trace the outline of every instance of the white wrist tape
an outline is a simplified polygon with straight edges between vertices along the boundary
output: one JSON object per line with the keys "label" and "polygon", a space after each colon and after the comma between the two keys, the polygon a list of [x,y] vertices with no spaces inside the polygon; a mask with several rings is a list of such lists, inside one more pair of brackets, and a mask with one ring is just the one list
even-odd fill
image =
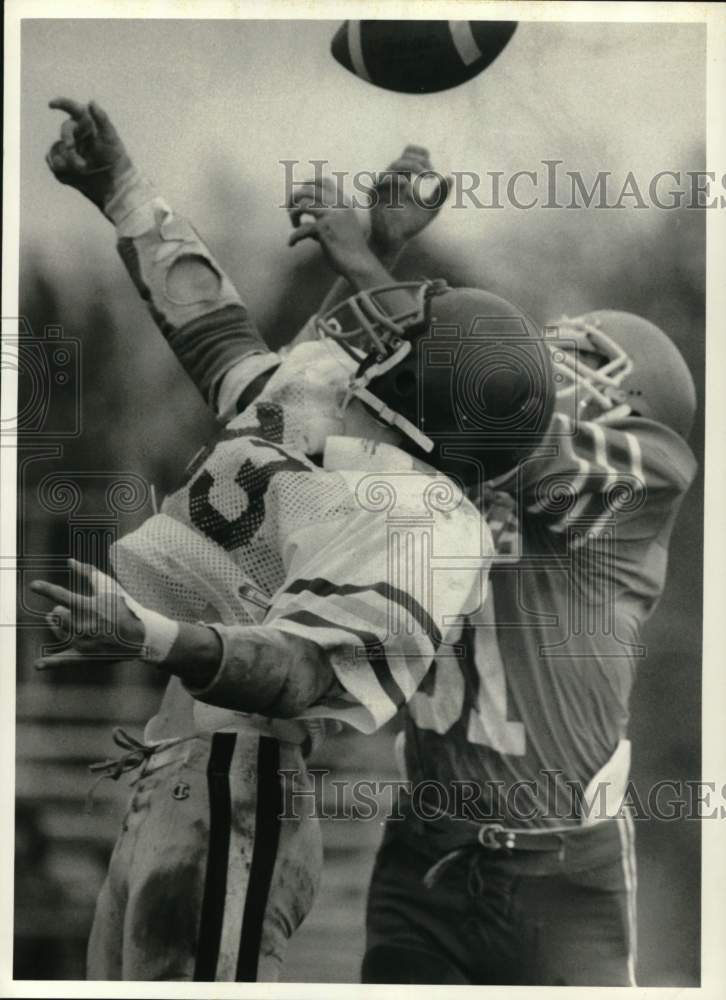
{"label": "white wrist tape", "polygon": [[161,664],[166,660],[177,637],[179,630],[178,623],[156,612],[142,606],[127,594],[123,593],[123,599],[130,611],[140,620],[144,627],[145,633],[141,654],[141,658],[152,663]]}

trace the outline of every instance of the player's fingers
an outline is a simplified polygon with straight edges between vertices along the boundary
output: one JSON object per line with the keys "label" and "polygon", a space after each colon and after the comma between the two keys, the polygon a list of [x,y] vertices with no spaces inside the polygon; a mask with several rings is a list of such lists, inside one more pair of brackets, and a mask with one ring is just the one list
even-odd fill
{"label": "player's fingers", "polygon": [[303,182],[292,192],[288,201],[288,208],[292,208],[299,204],[301,200],[307,200],[324,205],[333,206],[339,202],[337,187],[331,178],[316,178],[318,179]]}
{"label": "player's fingers", "polygon": [[83,174],[87,169],[87,163],[77,151],[71,148],[66,149],[64,170],[68,173],[77,174]]}
{"label": "player's fingers", "polygon": [[74,148],[76,136],[75,137],[76,122],[72,119],[68,118],[63,121],[60,131],[61,141],[69,148]]}
{"label": "player's fingers", "polygon": [[407,159],[401,161],[398,169],[400,173],[411,175],[417,175],[421,173],[429,173],[432,169],[430,162],[421,160]]}
{"label": "player's fingers", "polygon": [[[72,102],[68,103],[74,107],[65,109],[71,114],[71,119],[63,123],[61,127],[61,135],[67,145],[79,147],[85,142],[96,137],[96,127],[87,106]],[[51,102],[52,106],[62,106],[57,102]]]}
{"label": "player's fingers", "polygon": [[288,240],[288,246],[292,247],[301,241],[310,238],[318,240],[318,227],[317,223],[304,223],[294,230]]}
{"label": "player's fingers", "polygon": [[56,604],[61,604],[71,608],[77,608],[88,602],[88,599],[65,588],[47,581],[37,580],[30,583],[30,589],[35,593],[50,600]]}
{"label": "player's fingers", "polygon": [[91,100],[88,107],[92,119],[99,133],[103,138],[108,140],[117,138],[117,132],[106,111],[98,105],[96,101]]}
{"label": "player's fingers", "polygon": [[393,161],[388,170],[400,173],[419,173],[433,168],[430,160],[427,156],[423,157],[412,154],[405,154]]}
{"label": "player's fingers", "polygon": [[439,178],[434,189],[428,197],[424,199],[425,206],[434,209],[442,207],[449,195],[453,182],[453,177],[449,175]]}
{"label": "player's fingers", "polygon": [[53,173],[57,175],[65,172],[68,168],[68,150],[64,143],[59,139],[50,149],[46,156],[46,162]]}
{"label": "player's fingers", "polygon": [[409,171],[419,172],[423,170],[431,169],[431,163],[429,159],[424,157],[417,157],[413,155],[406,155],[400,157],[392,163],[389,169],[400,172]]}
{"label": "player's fingers", "polygon": [[96,128],[90,114],[86,113],[82,119],[76,123],[75,130],[75,145],[81,148],[82,144],[95,139],[97,135]]}
{"label": "player's fingers", "polygon": [[288,209],[296,206],[302,200],[307,200],[314,201],[318,192],[315,182],[311,181],[306,181],[297,186],[291,193],[288,199],[287,205]]}
{"label": "player's fingers", "polygon": [[413,161],[408,159],[399,158],[389,165],[381,174],[381,176],[392,177],[398,175],[404,175],[409,173],[417,166],[417,161]]}
{"label": "player's fingers", "polygon": [[410,157],[428,160],[430,156],[429,150],[425,147],[415,144],[407,144],[402,154],[402,158]]}
{"label": "player's fingers", "polygon": [[57,605],[52,611],[47,613],[45,617],[46,622],[56,638],[63,641],[69,637],[71,630],[71,615],[67,608],[61,605]]}
{"label": "player's fingers", "polygon": [[308,203],[299,205],[289,210],[289,215],[292,225],[296,228],[300,226],[302,216],[309,215],[316,219],[326,214],[330,209],[310,202]]}
{"label": "player's fingers", "polygon": [[71,646],[69,649],[45,656],[39,657],[34,663],[35,669],[40,670],[44,670],[52,667],[78,665],[95,658],[91,655],[83,652]]}
{"label": "player's fingers", "polygon": [[74,120],[79,121],[87,114],[87,110],[86,105],[71,99],[63,97],[59,97],[52,100],[48,103],[49,108],[64,111],[70,115]]}
{"label": "player's fingers", "polygon": [[407,170],[403,171],[395,170],[390,168],[378,176],[374,189],[380,193],[396,191],[404,195],[410,186],[411,178],[411,172]]}
{"label": "player's fingers", "polygon": [[70,558],[69,557],[68,562],[69,567],[79,580],[85,581],[91,587],[91,593],[95,595],[106,592],[112,588],[113,581],[95,566]]}
{"label": "player's fingers", "polygon": [[311,181],[304,182],[309,186],[313,187],[320,198],[328,203],[334,203],[335,199],[338,194],[338,188],[335,181],[329,176],[318,177]]}

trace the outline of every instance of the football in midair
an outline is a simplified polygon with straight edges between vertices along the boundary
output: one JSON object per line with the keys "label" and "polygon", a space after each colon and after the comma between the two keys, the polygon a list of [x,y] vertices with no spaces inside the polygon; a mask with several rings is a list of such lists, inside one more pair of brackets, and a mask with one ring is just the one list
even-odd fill
{"label": "football in midair", "polygon": [[333,37],[331,48],[334,58],[349,71],[365,81],[388,90],[413,94],[433,93],[457,86],[473,78],[491,64],[509,42],[518,22],[496,21],[349,20],[344,22]]}

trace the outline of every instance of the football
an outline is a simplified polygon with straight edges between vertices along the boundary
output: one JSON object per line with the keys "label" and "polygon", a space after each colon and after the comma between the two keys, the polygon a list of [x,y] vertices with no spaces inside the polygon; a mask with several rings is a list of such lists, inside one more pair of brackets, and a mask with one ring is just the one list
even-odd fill
{"label": "football", "polygon": [[494,21],[350,20],[344,22],[334,35],[331,45],[332,55],[343,67],[363,80],[382,88],[403,93],[417,94],[434,93],[455,87],[471,79],[489,66],[508,44],[517,26],[517,21]]}

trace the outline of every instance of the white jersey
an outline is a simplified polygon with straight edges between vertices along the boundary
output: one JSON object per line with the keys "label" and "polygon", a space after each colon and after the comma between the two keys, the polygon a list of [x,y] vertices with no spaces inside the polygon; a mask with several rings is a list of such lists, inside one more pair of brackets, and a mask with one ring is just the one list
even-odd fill
{"label": "white jersey", "polygon": [[[122,585],[143,604],[178,620],[219,622],[225,653],[219,675],[223,675],[240,627],[254,625],[304,637],[327,649],[340,686],[304,714],[310,718],[339,718],[369,733],[388,721],[418,688],[448,630],[483,603],[492,542],[481,516],[456,487],[439,472],[415,468],[411,457],[397,448],[342,438],[340,405],[349,374],[345,353],[328,344],[304,343],[292,350],[253,405],[228,423],[217,440],[194,461],[183,486],[165,500],[160,512],[113,546],[114,569]],[[209,707],[198,700],[193,722],[211,730],[239,722],[240,714]],[[150,734],[153,739],[179,732],[179,728],[163,710]],[[177,708],[180,699],[193,702],[180,682],[172,681]],[[309,456],[323,454],[322,466]]]}

